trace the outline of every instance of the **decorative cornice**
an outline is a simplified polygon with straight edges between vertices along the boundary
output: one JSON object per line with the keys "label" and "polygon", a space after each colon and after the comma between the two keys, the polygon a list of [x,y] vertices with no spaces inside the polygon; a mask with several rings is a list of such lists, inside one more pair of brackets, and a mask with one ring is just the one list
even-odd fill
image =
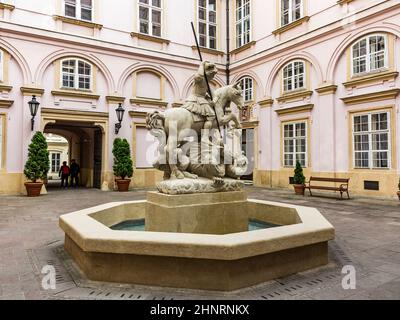
{"label": "decorative cornice", "polygon": [[400,72],[392,71],[385,71],[387,72],[383,72],[375,73],[360,77],[355,77],[351,80],[344,83],[343,84],[346,88],[353,87],[360,85],[370,84],[378,82],[383,81],[395,80],[398,76]]}
{"label": "decorative cornice", "polygon": [[44,91],[44,89],[43,88],[31,87],[27,87],[25,86],[20,88],[21,91],[24,96],[29,96],[34,95],[39,96],[39,97],[43,95]]}
{"label": "decorative cornice", "polygon": [[82,26],[95,29],[102,29],[103,27],[103,25],[95,23],[88,21],[80,20],[64,16],[56,15],[52,16],[55,20],[59,20],[64,22],[80,26]]}
{"label": "decorative cornice", "polygon": [[9,92],[11,91],[13,87],[9,85],[6,85],[0,84],[0,92]]}
{"label": "decorative cornice", "polygon": [[243,129],[255,128],[259,126],[259,121],[255,120],[256,121],[245,121],[241,123]]}
{"label": "decorative cornice", "polygon": [[159,37],[157,37],[145,34],[134,32],[132,32],[130,33],[131,37],[135,37],[139,39],[155,42],[160,43],[170,44],[170,40]]}
{"label": "decorative cornice", "polygon": [[54,90],[50,93],[54,96],[74,97],[79,98],[84,98],[88,99],[99,100],[100,96],[92,93],[82,92],[83,91],[78,91],[70,90],[72,91],[66,90]]}
{"label": "decorative cornice", "polygon": [[278,115],[283,115],[299,113],[307,112],[311,111],[314,107],[314,104],[305,104],[307,105],[295,106],[297,107],[284,108],[275,110]]}
{"label": "decorative cornice", "polygon": [[46,117],[56,115],[70,115],[75,117],[76,116],[81,116],[89,118],[93,118],[94,121],[99,120],[108,120],[110,114],[103,112],[82,111],[74,110],[57,109],[53,108],[43,108],[42,107],[41,112],[42,117]]}
{"label": "decorative cornice", "polygon": [[279,103],[283,103],[295,101],[303,100],[312,96],[313,92],[314,91],[308,90],[300,90],[302,91],[298,91],[287,93],[286,93],[280,97],[276,98],[276,99]]}
{"label": "decorative cornice", "polygon": [[331,84],[333,85],[328,85],[322,86],[314,90],[320,95],[323,96],[323,95],[327,95],[336,93],[338,87],[339,86]]}
{"label": "decorative cornice", "polygon": [[378,92],[374,92],[360,95],[353,96],[342,98],[341,99],[345,104],[349,105],[353,105],[371,102],[375,102],[390,99],[395,99],[400,92],[400,89],[396,88],[396,89],[387,90]]}
{"label": "decorative cornice", "polygon": [[132,98],[134,99],[130,99],[130,103],[133,104],[140,105],[144,105],[157,106],[166,107],[168,106],[168,102],[160,100],[153,99],[139,98]]}
{"label": "decorative cornice", "polygon": [[340,5],[343,5],[351,2],[355,0],[339,0],[336,2]]}
{"label": "decorative cornice", "polygon": [[124,103],[126,98],[121,96],[106,96],[106,101],[109,103]]}
{"label": "decorative cornice", "polygon": [[256,41],[252,41],[242,46],[231,51],[230,54],[236,54],[244,51],[250,48],[256,44]]}
{"label": "decorative cornice", "polygon": [[0,99],[0,108],[9,108],[13,105],[14,101],[12,100],[6,100]]}
{"label": "decorative cornice", "polygon": [[4,3],[0,3],[0,9],[7,9],[11,11],[12,11],[16,8],[14,7],[16,6],[8,4]]}
{"label": "decorative cornice", "polygon": [[[213,49],[206,48],[204,47],[200,47],[200,51],[203,53],[205,53],[215,55],[223,55],[226,54],[222,51],[217,50]],[[194,50],[197,50],[197,47],[195,46],[190,47]]]}
{"label": "decorative cornice", "polygon": [[309,21],[310,19],[309,15],[304,17],[299,19],[291,23],[281,27],[273,31],[272,33],[275,35],[281,34],[302,24]]}
{"label": "decorative cornice", "polygon": [[129,111],[129,115],[134,118],[146,118],[147,114],[147,112],[135,111]]}
{"label": "decorative cornice", "polygon": [[260,108],[265,108],[272,107],[272,106],[274,102],[275,101],[271,98],[266,98],[262,100],[257,103],[262,107]]}

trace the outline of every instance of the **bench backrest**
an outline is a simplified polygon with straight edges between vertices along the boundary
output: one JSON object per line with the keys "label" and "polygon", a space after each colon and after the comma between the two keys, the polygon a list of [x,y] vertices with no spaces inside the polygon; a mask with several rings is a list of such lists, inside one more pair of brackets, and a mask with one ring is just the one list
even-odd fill
{"label": "bench backrest", "polygon": [[350,179],[342,178],[332,178],[314,177],[310,177],[310,181],[314,181],[329,182],[335,182],[344,183],[348,183]]}

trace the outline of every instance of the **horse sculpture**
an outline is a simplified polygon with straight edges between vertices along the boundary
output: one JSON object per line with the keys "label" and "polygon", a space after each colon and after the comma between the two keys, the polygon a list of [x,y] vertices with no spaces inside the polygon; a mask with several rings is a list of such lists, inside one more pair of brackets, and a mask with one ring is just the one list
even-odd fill
{"label": "horse sculpture", "polygon": [[[159,149],[162,156],[153,166],[165,172],[164,178],[179,179],[189,178],[196,179],[198,174],[194,174],[186,171],[189,166],[189,157],[184,153],[182,153],[182,148],[192,137],[197,141],[202,134],[202,130],[205,120],[198,117],[186,109],[182,107],[167,110],[164,115],[156,111],[148,114],[146,120],[147,128],[151,131],[153,135],[160,138],[163,137],[167,140],[160,145]],[[214,102],[216,117],[213,124],[213,129],[218,130],[218,124],[223,127],[227,126],[232,122],[235,129],[240,129],[241,125],[236,116],[231,112],[230,105],[232,101],[241,111],[244,107],[244,102],[241,89],[239,84],[222,87],[214,92]],[[236,172],[234,169],[230,168],[229,172]],[[173,155],[177,161],[171,161]],[[238,161],[243,165],[243,161]],[[208,174],[207,178],[211,178]],[[192,136],[195,132],[195,137]]]}

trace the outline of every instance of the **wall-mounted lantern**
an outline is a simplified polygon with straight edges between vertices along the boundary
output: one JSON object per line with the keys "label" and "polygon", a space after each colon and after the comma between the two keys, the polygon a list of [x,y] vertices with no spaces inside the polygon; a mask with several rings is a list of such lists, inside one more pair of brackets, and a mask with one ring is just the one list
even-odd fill
{"label": "wall-mounted lantern", "polygon": [[34,120],[37,114],[37,113],[40,103],[36,100],[36,96],[34,94],[32,97],[32,100],[28,102],[31,116],[32,116],[31,123],[31,129],[33,132],[34,128],[34,124],[35,120]]}
{"label": "wall-mounted lantern", "polygon": [[121,129],[122,125],[120,124],[122,123],[125,111],[126,110],[122,107],[122,103],[119,103],[119,105],[117,109],[115,110],[117,115],[118,123],[115,124],[115,134],[118,134],[120,129]]}

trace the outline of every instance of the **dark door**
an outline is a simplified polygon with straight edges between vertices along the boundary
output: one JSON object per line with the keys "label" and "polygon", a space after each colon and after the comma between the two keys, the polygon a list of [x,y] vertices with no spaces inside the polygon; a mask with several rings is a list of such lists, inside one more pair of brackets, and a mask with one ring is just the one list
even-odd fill
{"label": "dark door", "polygon": [[102,133],[100,129],[96,129],[94,133],[94,156],[93,177],[93,187],[96,188],[101,189],[102,164]]}
{"label": "dark door", "polygon": [[248,168],[247,175],[241,177],[241,180],[253,180],[253,175],[255,159],[254,150],[254,129],[244,129],[242,132],[242,150],[247,157],[249,162]]}

